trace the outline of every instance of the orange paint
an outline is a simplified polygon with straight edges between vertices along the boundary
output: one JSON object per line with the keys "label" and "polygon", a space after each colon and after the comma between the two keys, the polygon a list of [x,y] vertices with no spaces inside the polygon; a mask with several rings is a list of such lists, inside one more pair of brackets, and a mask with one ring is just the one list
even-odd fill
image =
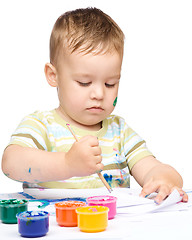
{"label": "orange paint", "polygon": [[56,219],[57,223],[61,226],[69,227],[73,227],[77,226],[77,214],[75,210],[79,207],[87,205],[85,204],[87,203],[80,201],[64,201],[55,204],[56,212]]}

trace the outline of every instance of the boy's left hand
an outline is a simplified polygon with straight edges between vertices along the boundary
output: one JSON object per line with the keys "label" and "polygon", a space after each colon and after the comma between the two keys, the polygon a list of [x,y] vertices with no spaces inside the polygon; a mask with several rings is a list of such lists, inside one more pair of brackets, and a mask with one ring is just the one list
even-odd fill
{"label": "boy's left hand", "polygon": [[156,197],[154,199],[155,203],[159,204],[169,196],[172,192],[172,191],[176,189],[179,192],[183,202],[187,202],[188,200],[188,196],[186,192],[181,188],[177,187],[172,187],[172,188],[165,184],[162,184],[162,185],[151,181],[151,182],[144,185],[142,190],[140,194],[141,197],[146,197],[150,194],[154,192],[156,192],[158,193]]}
{"label": "boy's left hand", "polygon": [[169,196],[174,189],[177,189],[181,196],[182,196],[182,201],[187,203],[188,199],[188,195],[182,190],[183,182],[182,178],[178,172],[175,169],[168,165],[162,163],[152,156],[149,156],[142,159],[134,165],[131,171],[132,174],[135,179],[143,188],[141,192],[140,196],[145,197],[154,192],[157,192],[157,195],[154,200],[158,204],[159,204],[168,196]]}

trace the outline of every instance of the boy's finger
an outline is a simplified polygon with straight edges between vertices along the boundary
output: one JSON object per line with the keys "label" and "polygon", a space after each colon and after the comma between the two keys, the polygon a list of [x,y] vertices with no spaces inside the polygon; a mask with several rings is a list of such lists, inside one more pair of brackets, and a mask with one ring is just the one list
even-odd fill
{"label": "boy's finger", "polygon": [[105,166],[101,163],[99,163],[95,166],[97,167],[96,173],[98,173],[102,171],[104,167]]}
{"label": "boy's finger", "polygon": [[184,192],[184,194],[182,200],[184,202],[188,202],[188,197],[187,193]]}
{"label": "boy's finger", "polygon": [[101,148],[97,146],[93,147],[92,148],[93,153],[95,156],[100,155],[101,155],[102,151],[101,153]]}
{"label": "boy's finger", "polygon": [[159,189],[158,193],[154,200],[156,204],[160,204],[170,193],[170,191],[169,187],[165,186],[161,186]]}
{"label": "boy's finger", "polygon": [[96,157],[95,155],[95,162],[96,164],[100,164],[102,161],[102,156],[101,155],[97,155]]}
{"label": "boy's finger", "polygon": [[140,194],[141,197],[146,197],[150,194],[157,191],[159,187],[159,185],[154,183],[155,182],[150,181],[152,182],[145,184],[147,185],[144,185],[142,190]]}
{"label": "boy's finger", "polygon": [[175,187],[171,190],[173,191],[175,189],[179,192],[181,197],[182,197],[182,201],[184,202],[188,202],[188,196],[186,192],[182,189],[177,187]]}

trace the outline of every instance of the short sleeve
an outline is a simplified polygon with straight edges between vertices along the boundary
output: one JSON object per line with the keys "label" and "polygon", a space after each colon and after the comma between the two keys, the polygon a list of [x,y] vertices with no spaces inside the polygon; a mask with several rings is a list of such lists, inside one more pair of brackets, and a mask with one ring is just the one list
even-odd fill
{"label": "short sleeve", "polygon": [[43,150],[47,150],[47,143],[46,145],[47,139],[47,135],[46,126],[43,122],[38,113],[39,112],[35,112],[35,113],[29,115],[24,118],[20,123],[13,134],[12,133],[11,139],[9,143],[9,145],[14,144],[19,145],[25,147],[31,147]]}
{"label": "short sleeve", "polygon": [[137,162],[145,157],[152,155],[153,155],[148,149],[146,145],[146,142],[131,128],[125,123],[124,130],[124,152],[126,159],[130,171],[130,173],[132,168]]}

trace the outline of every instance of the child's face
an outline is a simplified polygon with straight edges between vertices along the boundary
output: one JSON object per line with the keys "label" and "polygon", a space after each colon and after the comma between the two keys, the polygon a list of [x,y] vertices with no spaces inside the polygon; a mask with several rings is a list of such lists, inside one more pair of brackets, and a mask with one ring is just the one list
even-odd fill
{"label": "child's face", "polygon": [[117,96],[121,70],[122,59],[117,52],[96,55],[90,54],[83,55],[82,53],[75,52],[71,54],[67,53],[63,58],[61,56],[57,71],[57,86],[60,105],[58,109],[57,109],[64,119],[70,124],[90,130],[98,130],[101,126],[101,121],[111,114],[114,108],[114,102]]}

